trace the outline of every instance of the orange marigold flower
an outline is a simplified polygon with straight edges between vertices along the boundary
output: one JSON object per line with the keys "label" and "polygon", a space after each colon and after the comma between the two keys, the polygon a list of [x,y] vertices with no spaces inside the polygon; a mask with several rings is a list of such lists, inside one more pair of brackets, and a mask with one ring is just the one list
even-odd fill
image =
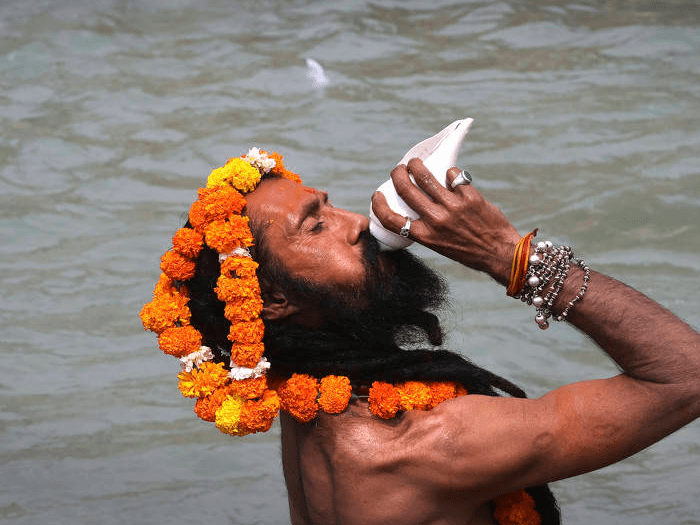
{"label": "orange marigold flower", "polygon": [[199,231],[207,224],[211,221],[208,220],[207,212],[206,208],[203,202],[197,200],[192,203],[189,210],[188,217],[189,221],[193,228]]}
{"label": "orange marigold flower", "polygon": [[207,211],[208,220],[213,220],[222,219],[233,214],[240,214],[246,204],[246,201],[242,194],[234,188],[229,186],[221,186],[214,188],[200,188],[198,191],[199,200],[204,204]]}
{"label": "orange marigold flower", "polygon": [[308,422],[314,419],[318,412],[319,407],[317,402],[319,383],[315,378],[305,374],[295,374],[280,385],[278,391],[281,407],[288,412],[296,419],[301,422]]}
{"label": "orange marigold flower", "polygon": [[404,410],[427,410],[430,406],[430,388],[424,383],[416,381],[408,381],[399,386],[399,393],[401,401],[401,408]]}
{"label": "orange marigold flower", "polygon": [[231,158],[225,165],[212,171],[207,180],[206,188],[213,188],[219,186],[229,185],[244,193],[252,191],[257,185],[261,178],[261,172],[247,161],[240,158]]}
{"label": "orange marigold flower", "polygon": [[158,281],[154,289],[153,296],[154,297],[165,294],[173,294],[178,293],[178,289],[174,286],[174,281],[164,273],[161,273]]}
{"label": "orange marigold flower", "polygon": [[230,385],[230,391],[240,396],[245,399],[255,399],[263,396],[267,388],[267,382],[265,376],[260,376],[262,377],[245,379],[240,381],[233,381]]}
{"label": "orange marigold flower", "polygon": [[267,390],[261,400],[247,401],[241,411],[239,423],[239,431],[246,434],[261,432],[265,432],[270,429],[273,422],[279,411],[280,401],[276,392]]}
{"label": "orange marigold flower", "polygon": [[197,399],[194,406],[194,411],[197,416],[206,421],[215,422],[216,412],[226,398],[231,393],[228,385],[215,390],[213,393],[207,396]]}
{"label": "orange marigold flower", "polygon": [[500,496],[494,499],[494,507],[493,516],[500,525],[541,525],[541,518],[535,507],[535,502],[531,495],[523,489]]}
{"label": "orange marigold flower", "polygon": [[169,250],[162,255],[160,267],[164,273],[173,279],[184,281],[190,279],[194,276],[196,267],[194,261],[173,250]]}
{"label": "orange marigold flower", "polygon": [[179,325],[189,325],[191,313],[187,306],[188,298],[180,293],[158,295],[150,302],[145,304],[139,314],[145,329],[152,331],[159,334],[168,328],[172,328]]}
{"label": "orange marigold flower", "polygon": [[169,328],[163,331],[159,336],[158,340],[160,349],[167,354],[177,357],[182,357],[186,355],[199,350],[201,346],[202,338],[200,332],[190,325],[185,326]]}
{"label": "orange marigold flower", "polygon": [[321,379],[320,386],[320,395],[318,401],[320,406],[325,412],[334,414],[343,412],[347,408],[352,392],[350,381],[346,376],[339,376],[329,375]]}
{"label": "orange marigold flower", "polygon": [[251,247],[254,243],[254,239],[248,225],[249,218],[245,216],[231,215],[227,220],[215,221],[205,226],[204,231],[206,239],[206,243],[220,253],[228,253],[239,247]]}
{"label": "orange marigold flower", "polygon": [[295,182],[302,183],[301,179],[299,175],[285,168],[283,161],[283,156],[276,152],[269,152],[261,151],[261,153],[265,153],[270,157],[275,160],[275,166],[270,171],[271,174],[277,175],[286,178]]}
{"label": "orange marigold flower", "polygon": [[376,381],[373,382],[369,391],[369,407],[371,412],[376,416],[385,419],[389,419],[394,418],[400,407],[401,398],[397,389],[390,383]]}
{"label": "orange marigold flower", "polygon": [[221,274],[230,277],[236,276],[242,278],[256,278],[256,271],[258,267],[258,263],[249,257],[229,256],[221,264]]}
{"label": "orange marigold flower", "polygon": [[198,255],[202,248],[204,240],[202,234],[190,228],[180,228],[175,233],[172,240],[173,246],[176,251],[183,256],[190,259],[195,259]]}
{"label": "orange marigold flower", "polygon": [[202,397],[210,395],[217,389],[225,385],[227,381],[227,376],[228,372],[224,367],[222,363],[203,362],[198,369],[194,369],[190,372],[182,372],[178,374],[179,383],[178,388],[185,397]]}
{"label": "orange marigold flower", "polygon": [[199,199],[191,205],[189,216],[190,222],[195,229],[201,230],[209,223],[223,220],[230,216],[240,214],[246,203],[245,199],[240,193],[230,186],[222,186],[214,188],[199,188],[198,193]]}
{"label": "orange marigold flower", "polygon": [[264,150],[260,150],[260,153],[265,154],[271,158],[275,161],[275,166],[269,172],[276,175],[280,175],[282,170],[284,170],[283,156],[276,152],[268,152]]}
{"label": "orange marigold flower", "polygon": [[259,297],[261,292],[259,282],[257,278],[232,278],[221,274],[217,280],[217,287],[214,289],[219,299],[224,302],[234,301],[238,298],[244,298]]}
{"label": "orange marigold flower", "polygon": [[232,322],[232,323],[242,321],[252,320],[258,317],[262,311],[263,304],[262,299],[259,297],[244,298],[234,301],[228,302],[225,307],[224,314],[225,318]]}
{"label": "orange marigold flower", "polygon": [[255,368],[264,354],[264,347],[263,343],[254,343],[252,344],[233,344],[231,351],[231,362],[238,366],[249,368]]}
{"label": "orange marigold flower", "polygon": [[442,402],[456,397],[456,384],[452,382],[432,382],[428,384],[430,391],[430,400],[429,407],[433,408]]}
{"label": "orange marigold flower", "polygon": [[258,343],[262,341],[264,334],[264,323],[260,318],[249,321],[236,322],[231,324],[230,331],[228,338],[230,341],[238,343],[249,344]]}
{"label": "orange marigold flower", "polygon": [[468,395],[468,392],[466,388],[460,384],[456,384],[456,389],[455,387],[456,393],[456,397],[459,397],[464,395]]}

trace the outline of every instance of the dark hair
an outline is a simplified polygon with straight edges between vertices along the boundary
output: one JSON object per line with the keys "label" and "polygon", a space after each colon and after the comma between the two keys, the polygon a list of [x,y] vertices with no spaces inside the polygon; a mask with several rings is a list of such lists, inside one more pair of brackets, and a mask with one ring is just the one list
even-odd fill
{"label": "dark hair", "polygon": [[[354,308],[333,289],[291,276],[266,243],[265,228],[252,217],[250,224],[256,240],[253,255],[260,265],[258,275],[263,292],[272,287],[292,296],[312,298],[331,313],[321,328],[312,329],[280,321],[265,321],[265,354],[272,364],[271,373],[285,378],[294,373],[305,373],[318,377],[332,374],[348,376],[355,385],[367,385],[376,380],[395,382],[411,380],[438,381],[454,381],[463,385],[469,393],[496,396],[501,392],[520,399],[526,397],[524,391],[508,380],[478,366],[456,353],[441,349],[428,350],[424,347],[441,345],[442,335],[439,319],[432,311],[440,308],[446,293],[446,285],[440,277],[409,252],[402,250],[388,255],[394,263],[395,273],[388,287],[377,281],[388,277],[375,275],[367,267],[372,295],[370,310]],[[203,343],[211,348],[217,360],[228,364],[231,344],[227,338],[231,324],[224,316],[224,303],[219,300],[214,291],[220,268],[217,251],[205,246],[198,256],[195,276],[186,283],[190,294],[191,324],[202,333]],[[556,500],[547,485],[526,489],[534,498],[544,525],[560,524],[560,514]],[[368,261],[376,258],[377,243],[369,237],[366,241]]]}

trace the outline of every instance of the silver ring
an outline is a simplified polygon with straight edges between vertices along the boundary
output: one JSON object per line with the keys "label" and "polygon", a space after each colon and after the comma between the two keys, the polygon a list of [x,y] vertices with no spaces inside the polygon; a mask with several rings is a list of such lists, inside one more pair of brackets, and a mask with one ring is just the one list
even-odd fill
{"label": "silver ring", "polygon": [[404,225],[401,229],[399,233],[400,236],[406,238],[409,236],[410,232],[411,223],[411,219],[407,217],[406,219],[406,223]]}
{"label": "silver ring", "polygon": [[458,176],[452,181],[451,186],[452,190],[458,186],[471,184],[472,180],[471,174],[465,170],[462,170]]}

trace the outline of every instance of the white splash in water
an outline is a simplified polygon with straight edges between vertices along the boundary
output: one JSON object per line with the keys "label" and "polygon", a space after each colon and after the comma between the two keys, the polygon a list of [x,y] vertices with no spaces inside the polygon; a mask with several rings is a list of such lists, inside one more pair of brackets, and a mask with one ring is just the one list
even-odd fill
{"label": "white splash in water", "polygon": [[316,88],[321,88],[327,86],[330,82],[322,66],[315,60],[311,58],[306,58],[307,72],[307,76],[312,83]]}

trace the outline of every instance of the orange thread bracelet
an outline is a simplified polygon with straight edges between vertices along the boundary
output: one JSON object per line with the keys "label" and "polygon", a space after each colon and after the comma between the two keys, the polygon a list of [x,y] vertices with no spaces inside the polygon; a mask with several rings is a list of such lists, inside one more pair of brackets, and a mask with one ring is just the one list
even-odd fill
{"label": "orange thread bracelet", "polygon": [[525,285],[525,280],[529,261],[531,241],[537,235],[537,228],[521,238],[516,247],[511,267],[510,281],[506,292],[509,297],[516,297],[521,293]]}

